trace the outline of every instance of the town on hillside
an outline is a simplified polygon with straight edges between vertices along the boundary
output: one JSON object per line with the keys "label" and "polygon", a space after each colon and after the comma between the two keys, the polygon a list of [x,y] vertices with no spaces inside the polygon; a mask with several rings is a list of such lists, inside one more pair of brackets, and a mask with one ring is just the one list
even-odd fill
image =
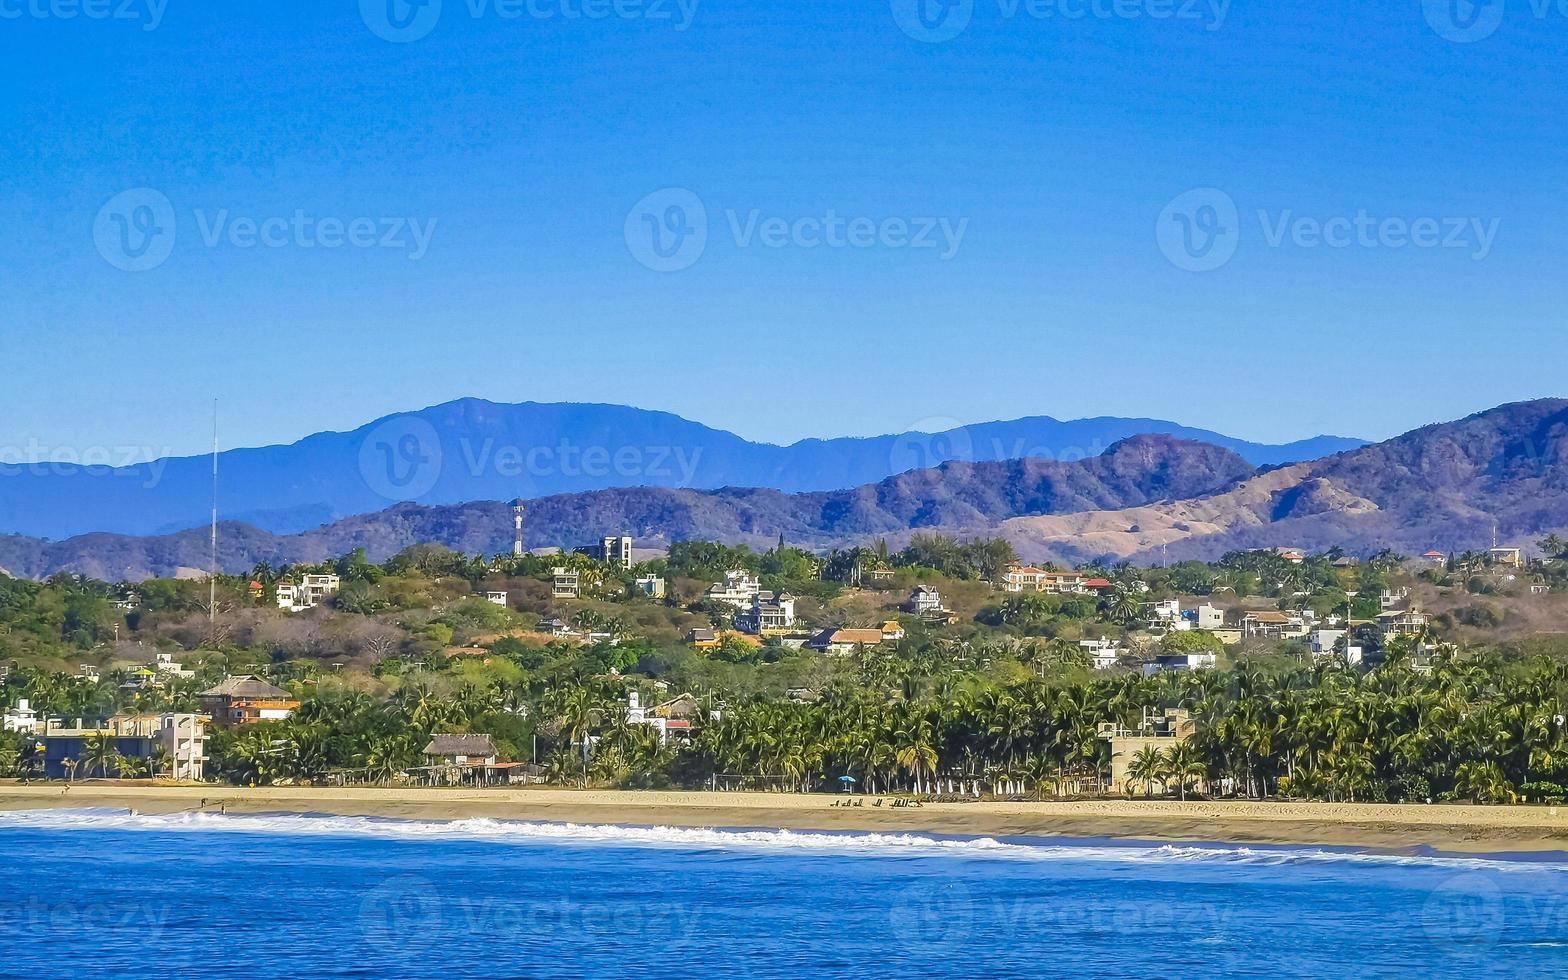
{"label": "town on hillside", "polygon": [[62,574],[41,582],[0,577],[0,776],[32,780],[130,779],[241,784],[517,785],[764,789],[965,799],[1108,794],[1515,802],[1560,800],[1568,777],[1563,699],[1568,687],[1568,545],[1558,538],[1464,554],[1362,555],[1277,548],[1147,568],[1123,563],[1067,568],[1021,563],[1005,541],[920,534],[896,552],[882,543],[815,554],[780,542],[767,552],[697,540],[644,550],[620,533],[580,547],[473,556],[426,544],[374,564],[360,551],[315,566],[255,567],[247,575],[115,584]]}

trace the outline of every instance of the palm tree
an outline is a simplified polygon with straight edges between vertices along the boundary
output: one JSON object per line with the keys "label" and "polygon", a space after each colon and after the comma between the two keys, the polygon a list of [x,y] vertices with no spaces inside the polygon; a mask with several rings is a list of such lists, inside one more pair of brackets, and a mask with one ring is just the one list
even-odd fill
{"label": "palm tree", "polygon": [[96,769],[101,777],[106,777],[108,768],[118,754],[114,739],[106,732],[97,732],[87,736],[84,742],[82,762],[89,774]]}
{"label": "palm tree", "polygon": [[894,740],[897,747],[895,757],[898,766],[912,776],[916,794],[924,793],[922,774],[929,774],[934,777],[938,754],[934,745],[930,726],[922,720],[907,725],[895,734]]}
{"label": "palm tree", "polygon": [[1178,781],[1182,801],[1186,800],[1187,789],[1190,781],[1206,779],[1208,767],[1191,743],[1183,741],[1169,748],[1165,753],[1166,772]]}
{"label": "palm tree", "polygon": [[1142,748],[1135,754],[1128,767],[1128,777],[1144,783],[1146,796],[1152,796],[1152,784],[1157,781],[1161,784],[1163,796],[1165,789],[1165,782],[1168,772],[1167,760],[1157,747],[1150,745]]}

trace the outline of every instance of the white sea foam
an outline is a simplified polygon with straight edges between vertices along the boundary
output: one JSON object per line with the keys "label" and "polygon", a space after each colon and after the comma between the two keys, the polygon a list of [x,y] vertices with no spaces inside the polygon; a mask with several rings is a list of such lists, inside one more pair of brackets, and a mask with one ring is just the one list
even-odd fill
{"label": "white sea foam", "polygon": [[445,821],[388,819],[333,815],[176,813],[170,814],[135,814],[123,809],[85,808],[0,812],[0,831],[20,829],[227,833],[376,838],[404,840],[480,840],[504,844],[549,843],[730,851],[840,853],[909,858],[947,856],[1032,861],[1097,861],[1164,864],[1234,864],[1260,866],[1327,863],[1428,867],[1457,871],[1474,870],[1568,874],[1568,864],[1551,861],[1508,860],[1446,855],[1398,855],[1288,847],[1253,847],[1135,843],[1057,843],[1049,840],[1001,841],[987,837],[943,837],[915,834],[851,833],[541,823],[474,818]]}

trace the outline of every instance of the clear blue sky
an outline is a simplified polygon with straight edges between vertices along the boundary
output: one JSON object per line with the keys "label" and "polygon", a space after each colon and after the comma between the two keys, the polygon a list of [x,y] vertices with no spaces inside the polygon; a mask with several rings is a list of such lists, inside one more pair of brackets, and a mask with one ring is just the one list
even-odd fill
{"label": "clear blue sky", "polygon": [[[278,0],[269,3],[115,0],[135,19],[65,18],[47,0],[2,0],[0,43],[0,444],[61,456],[93,447],[201,451],[212,396],[226,399],[226,445],[275,443],[452,398],[612,401],[663,409],[770,442],[1020,416],[1154,415],[1272,442],[1329,432],[1377,438],[1507,401],[1568,392],[1568,266],[1568,18],[1515,0],[1483,39],[1458,44],[1433,27],[1421,1],[1234,0],[1220,21],[1206,0],[1187,18],[1156,18],[1162,0],[1122,0],[1131,17],[1063,17],[1091,0],[1062,0],[1033,14],[1009,0],[974,0],[961,34],[936,44],[900,0],[829,4],[705,0],[691,17],[661,0],[663,18],[575,16],[584,0],[533,0],[533,14],[507,19],[485,0],[445,0],[426,37],[389,42],[382,0]],[[768,246],[733,229],[760,218],[944,219],[963,232],[957,248]],[[436,222],[426,247],[312,247],[290,230],[279,247],[243,247],[234,219],[292,217]],[[1297,223],[1356,216],[1462,221],[1493,229],[1487,248],[1321,247]],[[629,244],[640,200],[665,188],[687,189],[706,208],[707,245],[687,269],[653,271]],[[1197,188],[1218,188],[1238,209],[1234,257],[1213,271],[1191,272],[1162,252],[1173,200]],[[164,195],[175,221],[171,252],[148,272],[115,268],[112,198],[144,186]],[[139,223],[160,213],[121,207],[121,219]]]}

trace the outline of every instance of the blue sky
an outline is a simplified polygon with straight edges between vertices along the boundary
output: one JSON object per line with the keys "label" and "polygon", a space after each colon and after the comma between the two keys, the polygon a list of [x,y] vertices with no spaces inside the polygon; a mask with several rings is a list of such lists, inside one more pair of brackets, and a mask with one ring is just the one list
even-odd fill
{"label": "blue sky", "polygon": [[[0,0],[0,356],[0,447],[59,459],[92,449],[194,452],[207,443],[210,398],[224,399],[226,445],[274,443],[453,398],[607,401],[664,409],[770,442],[1024,416],[1150,415],[1271,442],[1330,432],[1378,438],[1511,400],[1565,393],[1568,215],[1567,14],[1508,0],[1499,21],[1444,21],[1446,0],[1354,4],[1180,0],[964,0],[930,33],[905,0],[836,4],[628,0],[545,0],[503,9],[493,0],[451,0],[410,12],[410,32],[389,31],[384,0],[278,0],[265,4],[148,0]],[[662,259],[637,235],[702,223],[701,251]],[[1219,229],[1220,249],[1172,256],[1187,228]],[[122,16],[63,15],[100,2]]]}

